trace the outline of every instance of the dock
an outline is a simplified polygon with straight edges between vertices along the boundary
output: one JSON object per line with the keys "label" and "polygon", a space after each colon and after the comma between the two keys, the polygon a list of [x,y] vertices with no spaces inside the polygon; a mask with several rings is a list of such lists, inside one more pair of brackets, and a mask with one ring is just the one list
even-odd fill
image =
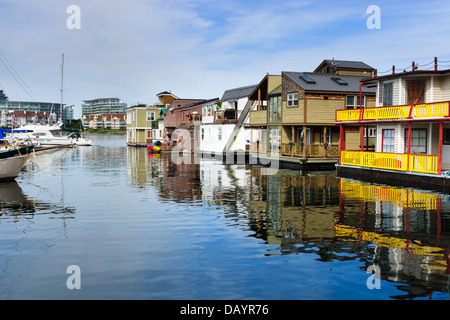
{"label": "dock", "polygon": [[74,144],[65,144],[63,145],[57,145],[41,147],[37,147],[33,150],[35,150],[35,152],[43,152],[57,149],[66,148],[72,148],[76,145]]}

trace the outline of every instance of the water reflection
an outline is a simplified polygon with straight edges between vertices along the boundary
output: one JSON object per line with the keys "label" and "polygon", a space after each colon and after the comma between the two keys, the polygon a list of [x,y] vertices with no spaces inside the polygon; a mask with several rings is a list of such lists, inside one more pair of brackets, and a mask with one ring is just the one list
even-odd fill
{"label": "water reflection", "polygon": [[[12,217],[16,218],[20,216],[27,217],[33,216],[35,214],[43,214],[47,213],[58,214],[68,214],[64,217],[70,217],[75,211],[75,207],[66,207],[61,203],[56,202],[54,203],[50,203],[40,200],[39,197],[33,198],[25,194],[22,189],[16,181],[0,183],[0,219]],[[37,186],[38,189],[41,189]]]}
{"label": "water reflection", "polygon": [[203,159],[177,163],[172,161],[170,155],[158,155],[148,154],[145,149],[127,148],[127,165],[129,184],[136,190],[151,188],[156,191],[160,200],[199,205],[207,209],[218,208],[225,217],[228,225],[250,231],[250,236],[263,240],[268,246],[266,256],[279,255],[292,256],[308,254],[323,262],[339,262],[354,261],[360,263],[361,273],[373,265],[380,267],[382,280],[397,283],[398,294],[390,297],[396,299],[426,297],[449,292],[449,262],[448,247],[450,243],[450,203],[447,196],[423,191],[372,185],[336,178],[335,172],[316,172],[310,173],[281,170],[275,175],[265,175],[262,169],[245,165],[227,165],[221,162]]}

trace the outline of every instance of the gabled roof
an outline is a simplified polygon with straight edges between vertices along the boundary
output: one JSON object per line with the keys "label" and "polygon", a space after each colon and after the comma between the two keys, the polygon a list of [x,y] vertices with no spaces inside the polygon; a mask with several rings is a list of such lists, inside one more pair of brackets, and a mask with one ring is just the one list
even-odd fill
{"label": "gabled roof", "polygon": [[[283,72],[283,74],[299,86],[306,91],[312,91],[316,92],[320,91],[325,92],[333,92],[354,93],[359,92],[360,84],[363,79],[368,79],[368,77],[361,76],[329,74],[308,72]],[[361,91],[365,93],[376,93],[376,88],[368,88],[363,86]],[[310,83],[306,81],[300,76],[306,76],[311,79]],[[338,79],[344,80],[342,85]]]}
{"label": "gabled roof", "polygon": [[206,104],[213,102],[218,101],[218,98],[213,98],[211,99],[204,99],[193,103],[188,105],[185,105],[178,109],[186,109],[201,105]]}
{"label": "gabled roof", "polygon": [[366,70],[371,71],[375,70],[374,68],[370,66],[363,62],[359,61],[336,60],[332,59],[333,60],[326,59],[316,68],[314,72],[316,72],[321,68],[322,68],[324,64],[327,64],[334,67],[334,68],[341,69],[351,69]]}
{"label": "gabled roof", "polygon": [[161,92],[156,95],[157,97],[162,96],[168,96],[166,95],[170,96],[175,97],[173,98],[178,99],[178,97],[177,97],[173,94],[172,93],[167,91],[162,91],[164,92]]}
{"label": "gabled roof", "polygon": [[199,102],[199,101],[203,101],[205,99],[176,99],[174,100],[173,100],[167,109],[168,110],[175,110],[180,108],[184,106]]}
{"label": "gabled roof", "polygon": [[249,96],[257,86],[258,85],[251,85],[249,86],[239,87],[237,88],[226,90],[223,95],[220,101],[224,101],[235,100],[242,98],[249,97]]}

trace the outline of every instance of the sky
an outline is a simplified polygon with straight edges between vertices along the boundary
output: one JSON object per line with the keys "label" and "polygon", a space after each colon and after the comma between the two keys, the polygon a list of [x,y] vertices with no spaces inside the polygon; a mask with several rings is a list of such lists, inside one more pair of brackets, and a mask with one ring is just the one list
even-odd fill
{"label": "sky", "polygon": [[[424,68],[433,67],[429,64],[436,56],[442,69],[450,69],[450,1],[323,0],[120,0],[0,0],[0,87],[11,100],[60,102],[62,56],[64,53],[63,103],[74,106],[74,118],[80,118],[82,100],[109,97],[121,98],[129,105],[140,102],[151,104],[157,100],[156,94],[166,90],[181,98],[209,99],[221,97],[225,90],[259,83],[266,74],[280,74],[284,71],[296,71],[311,72],[325,59],[362,61],[377,69],[380,74],[387,74],[395,64],[397,70],[408,68],[414,61]],[[368,10],[374,6],[380,11]],[[68,10],[76,6],[78,11]]]}

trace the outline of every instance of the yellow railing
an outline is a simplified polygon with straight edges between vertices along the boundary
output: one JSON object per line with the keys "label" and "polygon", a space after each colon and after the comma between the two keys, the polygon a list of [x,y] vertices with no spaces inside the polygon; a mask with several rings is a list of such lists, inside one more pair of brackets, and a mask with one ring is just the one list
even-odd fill
{"label": "yellow railing", "polygon": [[442,117],[449,116],[449,102],[442,102],[438,103],[434,103],[417,105],[414,106],[413,117],[417,118],[438,117]]}
{"label": "yellow railing", "polygon": [[368,167],[382,169],[417,172],[424,173],[438,174],[438,156],[430,155],[402,154],[369,152],[353,151],[341,151],[341,164],[355,166]]}
{"label": "yellow railing", "polygon": [[360,117],[360,109],[348,109],[344,110],[337,110],[336,113],[336,121],[340,121],[338,122],[345,121],[358,121]]}
{"label": "yellow railing", "polygon": [[436,174],[438,173],[438,156],[424,155],[420,155],[412,154],[414,155],[410,155],[409,164],[409,171]]}
{"label": "yellow railing", "polygon": [[388,107],[367,108],[363,110],[363,115],[362,120],[370,120],[391,119],[399,119],[408,118],[411,110],[411,106],[390,106]]}
{"label": "yellow railing", "polygon": [[336,122],[344,122],[346,121],[351,122],[360,121],[381,120],[404,119],[412,119],[410,120],[429,118],[450,117],[450,101],[442,102],[412,105],[379,107],[371,108],[340,110],[336,110]]}

